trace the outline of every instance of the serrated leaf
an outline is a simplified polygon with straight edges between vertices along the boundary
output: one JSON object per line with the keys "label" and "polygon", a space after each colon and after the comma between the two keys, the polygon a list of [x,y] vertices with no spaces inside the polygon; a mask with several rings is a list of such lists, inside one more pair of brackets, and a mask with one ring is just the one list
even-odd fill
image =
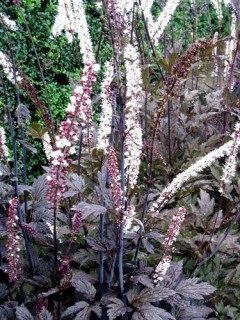
{"label": "serrated leaf", "polygon": [[154,254],[154,248],[152,244],[145,238],[143,238],[142,241],[144,247],[147,251],[149,253]]}
{"label": "serrated leaf", "polygon": [[132,319],[135,320],[139,319],[140,320],[164,320],[171,319],[175,320],[175,318],[169,313],[163,309],[159,308],[154,306],[149,303],[145,303],[147,304],[142,304],[139,306],[138,307],[138,311],[133,314]]}
{"label": "serrated leaf", "polygon": [[71,174],[69,174],[67,178],[67,186],[71,188],[71,190],[77,191],[79,192],[83,192],[85,187],[85,182],[83,178],[77,174],[73,173]]}
{"label": "serrated leaf", "polygon": [[80,192],[76,191],[70,190],[68,191],[67,191],[62,194],[63,198],[73,197],[74,196],[78,194]]}
{"label": "serrated leaf", "polygon": [[113,320],[120,316],[123,316],[126,312],[130,312],[131,310],[132,309],[128,307],[124,305],[124,304],[120,299],[116,298],[110,298],[109,300],[113,302],[113,303],[108,304],[108,309],[107,313],[109,320]]}
{"label": "serrated leaf", "polygon": [[27,134],[32,136],[35,139],[41,139],[41,141],[43,136],[47,131],[47,129],[46,128],[42,128],[39,124],[35,122],[36,123],[31,123],[28,127],[26,133],[27,131]]}
{"label": "serrated leaf", "polygon": [[79,301],[81,302],[78,302],[74,305],[68,308],[62,313],[61,318],[62,319],[63,319],[68,316],[70,315],[78,312],[82,309],[89,306],[89,304],[88,303],[84,301]]}
{"label": "serrated leaf", "polygon": [[145,288],[140,291],[136,296],[132,302],[133,305],[141,303],[158,302],[166,298],[175,294],[175,291],[166,287],[158,286],[154,288]]}
{"label": "serrated leaf", "polygon": [[133,304],[132,303],[136,297],[139,293],[140,289],[138,286],[135,286],[132,288],[128,291],[127,291],[126,295],[129,302],[129,303]]}
{"label": "serrated leaf", "polygon": [[149,276],[145,274],[141,274],[139,275],[133,276],[131,279],[132,282],[136,283],[140,283],[144,286],[146,287],[153,288],[154,286],[152,281],[149,277]]}
{"label": "serrated leaf", "polygon": [[205,190],[201,189],[200,192],[200,199],[198,199],[198,203],[200,208],[200,212],[204,215],[208,215],[212,214],[214,208],[215,202],[215,200],[210,198],[210,196]]}
{"label": "serrated leaf", "polygon": [[209,284],[204,282],[198,283],[200,279],[196,278],[191,278],[189,279],[183,280],[179,283],[175,289],[176,292],[182,296],[186,297],[187,298],[196,299],[198,300],[203,299],[204,295],[208,295],[213,293],[216,289],[212,286]]}
{"label": "serrated leaf", "polygon": [[75,320],[89,320],[91,315],[91,312],[93,312],[100,318],[101,318],[102,312],[101,307],[96,305],[92,306],[88,306],[82,309],[76,316]]}
{"label": "serrated leaf", "polygon": [[202,319],[206,319],[206,318],[209,314],[213,312],[213,309],[210,308],[205,306],[189,306],[183,310],[178,316],[178,319],[181,320],[196,320],[201,318]]}
{"label": "serrated leaf", "polygon": [[77,320],[89,320],[90,318],[91,312],[91,308],[92,307],[88,306],[84,308],[79,312],[78,313],[74,319]]}
{"label": "serrated leaf", "polygon": [[81,202],[74,208],[80,209],[82,210],[83,216],[82,218],[85,219],[89,218],[91,215],[93,219],[101,214],[105,214],[106,212],[106,208],[102,206],[93,204],[89,204],[85,202]]}
{"label": "serrated leaf", "polygon": [[16,319],[19,320],[34,320],[33,316],[31,314],[28,309],[24,306],[21,306],[16,308]]}
{"label": "serrated leaf", "polygon": [[96,294],[96,290],[94,286],[89,282],[85,280],[71,280],[72,284],[75,288],[75,289],[83,294],[84,294],[85,297],[90,300],[93,300]]}
{"label": "serrated leaf", "polygon": [[42,200],[45,200],[48,188],[46,177],[46,174],[40,176],[36,179],[35,179],[32,185],[32,197],[34,202],[38,202]]}

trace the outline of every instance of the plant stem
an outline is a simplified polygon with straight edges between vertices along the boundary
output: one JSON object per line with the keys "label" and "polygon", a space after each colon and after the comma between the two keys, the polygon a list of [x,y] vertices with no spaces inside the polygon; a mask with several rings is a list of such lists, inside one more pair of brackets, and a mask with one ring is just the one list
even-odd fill
{"label": "plant stem", "polygon": [[[120,169],[121,179],[122,201],[122,206],[125,210],[126,208],[126,204],[125,197],[126,193],[125,186],[126,181],[125,180],[124,156],[124,143],[125,115],[125,109],[124,111],[125,104],[122,97],[120,97],[120,150]],[[119,251],[118,255],[119,269],[119,284],[121,296],[123,298],[124,287],[124,283],[123,262],[123,213],[122,211],[120,219],[119,236]]]}
{"label": "plant stem", "polygon": [[30,273],[33,273],[33,266],[30,253],[29,246],[28,238],[26,233],[22,225],[23,221],[24,223],[24,218],[22,213],[20,204],[19,200],[18,179],[18,161],[16,145],[16,139],[15,132],[13,127],[13,123],[11,113],[8,97],[5,85],[3,81],[2,81],[7,110],[8,122],[10,131],[12,147],[14,160],[14,176],[13,183],[14,187],[15,195],[18,200],[18,205],[17,209],[19,221],[24,240],[24,243],[28,260],[29,265]]}

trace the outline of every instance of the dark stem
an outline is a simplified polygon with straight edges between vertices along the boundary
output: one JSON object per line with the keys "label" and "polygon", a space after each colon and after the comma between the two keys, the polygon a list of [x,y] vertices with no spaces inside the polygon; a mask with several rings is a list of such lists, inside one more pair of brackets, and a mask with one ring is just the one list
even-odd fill
{"label": "dark stem", "polygon": [[[124,139],[125,119],[125,115],[124,106],[125,104],[122,97],[120,97],[120,150],[120,169],[121,179],[122,201],[122,207],[126,209],[126,205],[125,196],[126,192],[125,187],[125,178],[124,157]],[[120,219],[119,234],[119,250],[118,254],[119,270],[119,282],[120,292],[123,300],[124,284],[123,261],[123,213],[122,211]]]}
{"label": "dark stem", "polygon": [[169,163],[171,167],[173,166],[172,157],[172,141],[171,124],[171,111],[172,105],[172,101],[169,97],[168,102],[167,114],[168,120],[168,149],[169,159]]}
{"label": "dark stem", "polygon": [[[102,251],[100,251],[100,261],[99,274],[100,290],[99,288],[100,297],[101,299],[104,293],[103,284],[104,286],[104,252]],[[104,214],[100,214],[100,219],[99,232],[100,240],[103,241],[104,237],[104,222],[105,218]]]}
{"label": "dark stem", "polygon": [[30,273],[33,273],[33,266],[30,253],[29,246],[28,238],[26,232],[23,227],[22,224],[24,222],[24,218],[22,213],[20,204],[19,200],[18,181],[18,161],[16,145],[16,139],[15,132],[13,127],[13,123],[10,109],[8,97],[5,85],[3,81],[2,81],[7,110],[9,128],[10,130],[11,140],[13,153],[14,161],[14,176],[13,183],[14,187],[15,195],[18,200],[18,205],[17,209],[19,221],[24,240],[24,243],[28,260],[29,265]]}

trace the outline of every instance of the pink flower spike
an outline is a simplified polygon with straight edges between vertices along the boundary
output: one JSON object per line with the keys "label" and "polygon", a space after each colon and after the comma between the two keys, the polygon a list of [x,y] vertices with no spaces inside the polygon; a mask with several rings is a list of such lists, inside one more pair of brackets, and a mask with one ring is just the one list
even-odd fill
{"label": "pink flower spike", "polygon": [[7,231],[6,250],[7,251],[6,258],[8,262],[8,271],[9,281],[14,283],[16,285],[22,272],[22,270],[20,266],[20,258],[19,254],[20,248],[19,236],[17,235],[18,227],[18,218],[17,214],[18,200],[17,198],[13,198],[13,199],[9,201],[8,217],[7,218],[6,227]]}

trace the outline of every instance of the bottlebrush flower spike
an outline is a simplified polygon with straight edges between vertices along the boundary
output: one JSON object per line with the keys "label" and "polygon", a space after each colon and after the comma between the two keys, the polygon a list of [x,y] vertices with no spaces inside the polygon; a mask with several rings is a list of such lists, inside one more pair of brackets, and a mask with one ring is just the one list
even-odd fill
{"label": "bottlebrush flower spike", "polygon": [[60,135],[56,137],[56,149],[52,151],[51,156],[52,159],[51,164],[51,168],[47,177],[49,188],[49,200],[53,209],[57,207],[59,201],[63,200],[62,194],[64,193],[66,185],[67,168],[71,162],[69,155],[76,153],[75,145],[79,137],[79,126],[82,127],[83,141],[84,144],[91,142],[92,136],[92,109],[90,97],[92,90],[92,85],[96,80],[96,73],[98,70],[98,65],[94,62],[85,65],[82,76],[80,81],[80,85],[75,88],[73,96],[71,98],[71,102],[68,106],[66,111],[67,113],[67,119],[61,123],[60,130],[59,128]]}
{"label": "bottlebrush flower spike", "polygon": [[238,162],[238,152],[240,145],[240,123],[236,123],[234,131],[232,135],[233,141],[233,145],[229,149],[227,153],[227,157],[223,172],[223,174],[221,178],[221,185],[220,192],[223,193],[224,191],[223,192],[225,185],[226,185],[231,183],[232,179],[235,175]]}
{"label": "bottlebrush flower spike", "polygon": [[171,253],[173,244],[176,240],[176,238],[179,233],[182,224],[185,218],[186,213],[186,209],[182,207],[180,207],[177,212],[173,217],[170,223],[170,225],[165,239],[163,244],[164,254],[154,272],[153,275],[154,282],[157,284],[159,282],[163,280],[163,276],[167,271],[170,265],[170,263],[172,259]]}
{"label": "bottlebrush flower spike", "polygon": [[67,38],[70,43],[73,41],[73,34],[77,34],[80,42],[80,51],[82,55],[84,64],[88,63],[94,60],[94,58],[91,39],[86,18],[85,11],[83,5],[83,0],[59,0],[58,5],[58,12],[54,24],[52,28],[52,33],[54,37],[59,36],[63,30],[65,31]]}
{"label": "bottlebrush flower spike", "polygon": [[225,62],[224,75],[226,79],[228,88],[231,89],[233,84],[231,79],[229,73],[231,74],[230,69],[233,62],[234,57],[234,53],[236,49],[237,43],[237,20],[236,16],[234,12],[232,12],[231,35],[230,33],[232,39],[228,41],[227,41],[226,45],[225,58],[226,56]]}
{"label": "bottlebrush flower spike", "polygon": [[16,31],[18,28],[15,21],[11,20],[6,16],[2,13],[0,13],[0,23],[1,23],[7,28],[13,31]]}
{"label": "bottlebrush flower spike", "polygon": [[127,90],[126,94],[127,100],[126,104],[125,127],[125,159],[124,161],[126,176],[127,181],[128,179],[129,187],[132,188],[135,186],[139,172],[141,152],[142,152],[142,130],[138,120],[139,113],[143,96],[142,87],[141,89],[142,81],[140,66],[140,62],[138,58],[137,51],[133,45],[130,44],[126,46],[124,56],[125,60],[126,76]]}
{"label": "bottlebrush flower spike", "polygon": [[212,3],[216,10],[219,22],[220,21],[221,21],[223,17],[221,3],[223,2],[220,0],[211,0]]}
{"label": "bottlebrush flower spike", "polygon": [[43,147],[46,157],[48,161],[51,161],[51,155],[53,151],[52,145],[51,144],[51,140],[49,135],[47,132],[43,135],[42,139]]}
{"label": "bottlebrush flower spike", "polygon": [[152,40],[154,45],[157,45],[158,43],[159,38],[161,37],[164,31],[172,16],[177,8],[179,4],[180,0],[168,0],[165,5],[157,20],[155,22],[153,28],[150,28],[149,30],[150,36]]}
{"label": "bottlebrush flower spike", "polygon": [[[1,65],[6,76],[10,82],[15,83],[14,77],[13,68],[12,64],[8,57],[4,53],[0,51],[0,65]],[[23,79],[22,78],[17,72],[16,76],[17,82],[19,82]]]}
{"label": "bottlebrush flower spike", "polygon": [[157,284],[163,280],[163,275],[165,275],[170,266],[171,260],[172,260],[172,256],[170,255],[164,255],[161,259],[154,272],[152,276],[153,278],[154,283]]}
{"label": "bottlebrush flower spike", "polygon": [[73,218],[72,225],[72,237],[74,237],[79,233],[82,222],[82,211],[79,209],[78,208]]}
{"label": "bottlebrush flower spike", "polygon": [[6,258],[8,262],[8,271],[9,281],[14,283],[16,284],[17,283],[22,272],[20,265],[20,258],[19,254],[20,248],[19,236],[17,235],[18,231],[18,227],[17,225],[18,221],[17,210],[18,204],[18,200],[17,198],[13,198],[13,199],[9,201],[8,215],[6,225],[7,234],[6,247],[7,255],[6,253]]}
{"label": "bottlebrush flower spike", "polygon": [[6,145],[6,138],[5,131],[3,127],[0,127],[0,160],[7,161],[8,161],[9,154],[8,149]]}
{"label": "bottlebrush flower spike", "polygon": [[103,81],[101,87],[101,97],[102,101],[101,106],[101,111],[99,128],[97,138],[97,148],[103,150],[105,154],[106,153],[109,146],[109,139],[111,132],[112,127],[113,105],[114,104],[113,97],[113,92],[111,88],[111,82],[113,78],[113,66],[112,62],[106,62],[105,66],[106,70],[104,74]]}
{"label": "bottlebrush flower spike", "polygon": [[233,141],[229,141],[222,146],[214,150],[203,157],[194,164],[184,171],[176,176],[168,186],[163,189],[160,195],[156,201],[152,205],[149,212],[153,212],[158,215],[160,211],[164,206],[170,197],[174,195],[184,184],[186,182],[193,177],[195,177],[202,171],[207,167],[211,166],[216,160],[225,156],[229,151],[232,147],[234,143]]}
{"label": "bottlebrush flower spike", "polygon": [[177,212],[173,217],[170,223],[170,224],[165,240],[163,244],[164,251],[171,252],[173,243],[176,239],[177,235],[178,235],[182,224],[185,218],[186,213],[186,209],[182,207],[180,207]]}
{"label": "bottlebrush flower spike", "polygon": [[108,171],[109,175],[110,185],[112,192],[113,202],[117,220],[121,219],[120,218],[120,215],[123,209],[122,202],[122,193],[121,188],[119,171],[118,166],[117,159],[115,151],[113,147],[109,147],[108,162]]}

